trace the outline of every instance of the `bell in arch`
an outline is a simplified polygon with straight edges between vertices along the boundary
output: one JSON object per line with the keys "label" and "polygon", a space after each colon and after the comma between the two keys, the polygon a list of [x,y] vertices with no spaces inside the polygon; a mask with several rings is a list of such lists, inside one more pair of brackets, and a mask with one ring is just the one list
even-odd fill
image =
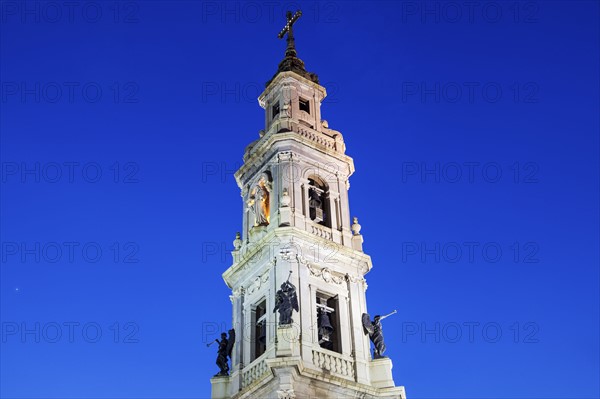
{"label": "bell in arch", "polygon": [[331,324],[329,312],[323,308],[319,308],[318,313],[318,323],[319,339],[319,343],[322,344],[330,341],[331,334],[333,333],[334,329]]}

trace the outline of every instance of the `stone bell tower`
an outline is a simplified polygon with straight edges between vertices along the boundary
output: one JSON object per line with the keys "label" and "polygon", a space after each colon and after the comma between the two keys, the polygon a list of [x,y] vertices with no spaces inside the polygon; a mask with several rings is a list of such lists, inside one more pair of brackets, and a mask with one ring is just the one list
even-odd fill
{"label": "stone bell tower", "polygon": [[[294,15],[288,12],[288,22],[278,37],[287,36],[287,46],[284,58],[258,101],[265,112],[265,128],[259,132],[259,138],[248,145],[243,156],[244,164],[235,174],[243,201],[243,225],[234,242],[233,263],[222,275],[232,293],[232,325],[235,332],[235,343],[231,349],[229,374],[211,378],[213,399],[238,398],[386,398],[405,399],[404,388],[393,384],[391,359],[370,354],[370,336],[375,343],[383,344],[381,333],[371,322],[367,312],[365,275],[372,267],[371,258],[362,251],[363,239],[357,219],[351,220],[348,196],[349,178],[354,171],[353,159],[345,154],[345,145],[341,133],[330,128],[321,115],[321,104],[327,93],[315,74],[306,71],[303,61],[298,58],[292,28],[301,14],[298,10]],[[288,314],[281,311],[287,305]],[[287,295],[288,302],[280,301]]]}

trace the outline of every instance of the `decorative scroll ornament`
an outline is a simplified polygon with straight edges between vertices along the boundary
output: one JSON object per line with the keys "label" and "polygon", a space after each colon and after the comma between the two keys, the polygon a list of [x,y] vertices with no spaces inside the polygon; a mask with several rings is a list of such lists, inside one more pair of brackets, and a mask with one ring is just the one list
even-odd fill
{"label": "decorative scroll ornament", "polygon": [[237,297],[235,298],[240,297],[245,294],[245,288],[242,286],[240,286],[232,291],[232,296]]}
{"label": "decorative scroll ornament", "polygon": [[296,397],[295,393],[293,389],[283,389],[277,391],[278,397],[278,399],[295,399]]}
{"label": "decorative scroll ornament", "polygon": [[359,275],[355,275],[347,274],[345,276],[347,281],[351,283],[355,283],[359,282],[366,283],[366,281],[364,277]]}
{"label": "decorative scroll ornament", "polygon": [[239,298],[245,294],[245,288],[241,286],[237,288],[233,290],[232,289],[232,294],[230,295],[229,296],[231,303],[234,304],[235,300]]}
{"label": "decorative scroll ornament", "polygon": [[322,278],[325,282],[330,283],[334,283],[340,285],[342,284],[344,280],[343,277],[335,275],[332,271],[328,267],[320,268],[318,265],[312,264],[303,257],[298,254],[297,258],[300,263],[306,266],[312,276],[318,277]]}
{"label": "decorative scroll ornament", "polygon": [[260,276],[256,277],[248,288],[248,294],[252,294],[261,288],[263,284],[267,283],[269,279],[269,272],[268,270]]}
{"label": "decorative scroll ornament", "polygon": [[279,252],[280,258],[287,261],[291,261],[293,259],[297,259],[297,255],[298,249],[294,243],[292,238],[289,243],[288,243],[284,246],[283,246]]}
{"label": "decorative scroll ornament", "polygon": [[278,153],[278,160],[281,161],[288,161],[297,158],[296,154],[293,153],[288,151],[283,151]]}

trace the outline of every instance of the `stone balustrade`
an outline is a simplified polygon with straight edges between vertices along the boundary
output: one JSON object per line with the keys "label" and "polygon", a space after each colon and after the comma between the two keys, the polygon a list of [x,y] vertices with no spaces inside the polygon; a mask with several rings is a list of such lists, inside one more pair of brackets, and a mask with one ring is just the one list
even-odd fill
{"label": "stone balustrade", "polygon": [[354,362],[352,359],[346,356],[329,351],[316,349],[313,349],[313,362],[315,366],[328,371],[333,374],[341,377],[354,380],[355,379]]}
{"label": "stone balustrade", "polygon": [[313,234],[317,236],[328,240],[332,240],[333,238],[332,233],[330,228],[310,222],[310,227],[309,231]]}
{"label": "stone balustrade", "polygon": [[320,133],[298,127],[296,132],[301,136],[310,140],[330,150],[336,151],[336,144],[335,139],[332,138]]}
{"label": "stone balustrade", "polygon": [[254,382],[258,380],[266,374],[269,370],[266,361],[266,353],[256,359],[242,370],[242,389],[250,385]]}

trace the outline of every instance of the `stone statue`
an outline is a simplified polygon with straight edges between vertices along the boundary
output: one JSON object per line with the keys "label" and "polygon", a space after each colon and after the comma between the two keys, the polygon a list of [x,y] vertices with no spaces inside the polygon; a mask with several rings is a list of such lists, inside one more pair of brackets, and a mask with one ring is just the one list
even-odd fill
{"label": "stone statue", "polygon": [[262,176],[251,193],[248,203],[249,209],[254,213],[254,226],[265,226],[269,224],[270,208],[270,184],[267,176]]}
{"label": "stone statue", "polygon": [[292,117],[291,112],[291,102],[288,100],[284,102],[283,107],[283,115],[288,118]]}
{"label": "stone statue", "polygon": [[293,323],[292,316],[293,310],[299,311],[298,301],[297,299],[296,288],[293,284],[289,282],[289,276],[288,280],[281,285],[281,289],[277,291],[275,299],[275,306],[273,313],[279,310],[279,325],[289,325]]}
{"label": "stone statue", "polygon": [[374,345],[374,349],[373,356],[374,359],[384,358],[383,353],[385,352],[386,348],[382,331],[381,321],[386,318],[396,313],[396,309],[392,312],[384,316],[376,315],[372,322],[371,322],[369,314],[363,312],[362,319],[363,326],[366,335],[367,333]]}
{"label": "stone statue", "polygon": [[[221,333],[221,340],[215,339],[219,346],[218,351],[216,362],[220,370],[219,373],[215,374],[215,377],[228,376],[229,374],[228,357],[231,358],[232,354],[232,349],[235,342],[235,330],[231,329],[229,332],[229,340],[226,333]],[[206,345],[210,346],[213,342]]]}

